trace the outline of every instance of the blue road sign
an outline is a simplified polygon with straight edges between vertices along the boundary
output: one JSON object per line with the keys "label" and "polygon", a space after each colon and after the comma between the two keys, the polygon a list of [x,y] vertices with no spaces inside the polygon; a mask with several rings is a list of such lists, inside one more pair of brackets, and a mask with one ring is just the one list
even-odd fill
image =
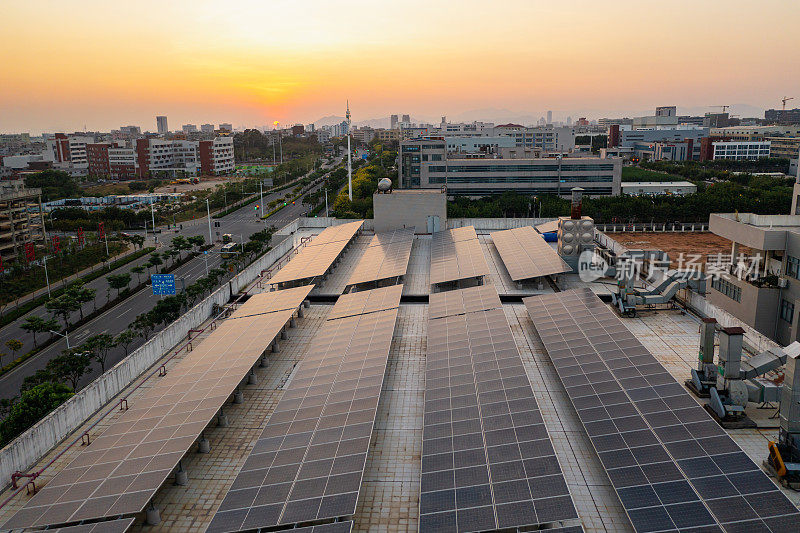
{"label": "blue road sign", "polygon": [[176,295],[175,277],[174,274],[153,274],[151,277],[151,281],[154,295]]}

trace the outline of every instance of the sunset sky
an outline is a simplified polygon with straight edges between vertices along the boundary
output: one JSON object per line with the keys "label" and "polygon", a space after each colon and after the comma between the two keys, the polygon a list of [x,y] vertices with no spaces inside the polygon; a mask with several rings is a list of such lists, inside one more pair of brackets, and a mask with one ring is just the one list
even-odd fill
{"label": "sunset sky", "polygon": [[232,122],[237,127],[313,121],[326,115],[342,115],[349,97],[354,122],[400,112],[427,119],[491,108],[538,116],[552,108],[555,119],[631,115],[650,112],[657,104],[712,111],[714,105],[741,104],[761,109],[780,106],[781,96],[796,96],[795,107],[800,106],[800,2],[792,0],[674,0],[665,2],[576,0],[511,2],[410,0],[400,2],[296,1],[80,1],[6,0],[0,6],[0,44],[4,53],[0,74],[0,132],[107,130],[131,123],[155,131],[155,115],[167,114],[171,130],[185,123]]}

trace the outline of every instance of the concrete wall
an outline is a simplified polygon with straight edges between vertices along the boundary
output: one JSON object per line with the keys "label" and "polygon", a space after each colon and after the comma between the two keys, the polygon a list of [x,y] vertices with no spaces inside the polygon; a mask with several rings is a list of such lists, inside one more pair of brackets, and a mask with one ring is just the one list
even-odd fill
{"label": "concrete wall", "polygon": [[0,451],[0,480],[8,482],[12,473],[18,470],[25,471],[88,419],[102,408],[108,409],[106,404],[164,356],[166,352],[186,340],[189,330],[197,327],[210,317],[215,304],[222,305],[229,301],[231,296],[250,283],[266,268],[291,249],[292,239],[286,239],[171,324],[79,392],[9,444]]}
{"label": "concrete wall", "polygon": [[477,232],[486,232],[510,229],[526,226],[535,226],[552,220],[554,219],[536,218],[456,218],[447,220],[447,229],[450,229],[467,226],[474,226]]}
{"label": "concrete wall", "polygon": [[396,190],[389,194],[373,194],[374,229],[377,233],[403,227],[414,227],[417,234],[428,233],[427,222],[428,216],[438,216],[440,221],[440,228],[445,230],[447,222],[447,213],[446,209],[447,195],[439,190],[424,191],[414,190]]}
{"label": "concrete wall", "polygon": [[772,338],[776,332],[776,323],[780,290],[776,288],[757,287],[748,282],[731,275],[725,274],[722,279],[741,289],[741,300],[737,301],[714,289],[709,281],[706,299],[717,308],[725,311],[756,330],[760,333]]}

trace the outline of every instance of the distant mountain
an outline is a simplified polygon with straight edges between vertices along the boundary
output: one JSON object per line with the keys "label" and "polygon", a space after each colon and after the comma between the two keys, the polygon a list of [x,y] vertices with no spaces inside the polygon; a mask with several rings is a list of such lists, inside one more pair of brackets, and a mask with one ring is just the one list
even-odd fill
{"label": "distant mountain", "polygon": [[323,117],[313,122],[315,127],[330,126],[341,123],[346,118],[343,116],[330,115],[330,116]]}

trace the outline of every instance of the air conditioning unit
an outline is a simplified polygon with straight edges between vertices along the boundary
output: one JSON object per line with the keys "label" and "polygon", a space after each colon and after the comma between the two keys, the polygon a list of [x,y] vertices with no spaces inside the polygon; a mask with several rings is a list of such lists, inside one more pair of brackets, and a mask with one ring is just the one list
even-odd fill
{"label": "air conditioning unit", "polygon": [[784,277],[780,277],[777,284],[779,288],[786,288],[788,285],[788,279]]}

